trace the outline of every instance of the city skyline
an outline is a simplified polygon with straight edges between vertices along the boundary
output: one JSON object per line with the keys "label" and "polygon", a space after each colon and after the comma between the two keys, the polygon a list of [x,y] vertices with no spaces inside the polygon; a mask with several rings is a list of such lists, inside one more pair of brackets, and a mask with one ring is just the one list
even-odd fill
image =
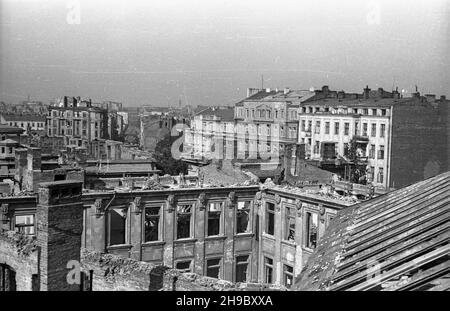
{"label": "city skyline", "polygon": [[282,1],[275,4],[269,1],[207,1],[171,2],[153,1],[149,3],[142,1],[40,1],[4,1],[0,6],[1,15],[0,100],[7,102],[19,102],[28,98],[45,102],[65,94],[79,94],[97,101],[112,100],[123,102],[125,106],[177,106],[179,102],[192,105],[228,105],[244,98],[248,87],[261,87],[263,75],[264,87],[300,89],[319,88],[324,85],[350,92],[361,92],[366,85],[373,89],[381,87],[387,90],[397,87],[410,93],[414,92],[416,84],[420,92],[449,96],[450,72],[446,56],[450,53],[448,36],[450,25],[445,19],[450,11],[450,4],[445,1],[355,1],[321,1],[317,4],[310,1]]}

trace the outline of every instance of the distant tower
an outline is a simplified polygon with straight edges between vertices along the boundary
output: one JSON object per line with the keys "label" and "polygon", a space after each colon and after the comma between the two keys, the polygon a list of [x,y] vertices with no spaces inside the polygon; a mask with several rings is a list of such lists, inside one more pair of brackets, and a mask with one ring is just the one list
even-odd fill
{"label": "distant tower", "polygon": [[179,97],[179,107],[181,110],[182,106],[181,97],[180,99]]}

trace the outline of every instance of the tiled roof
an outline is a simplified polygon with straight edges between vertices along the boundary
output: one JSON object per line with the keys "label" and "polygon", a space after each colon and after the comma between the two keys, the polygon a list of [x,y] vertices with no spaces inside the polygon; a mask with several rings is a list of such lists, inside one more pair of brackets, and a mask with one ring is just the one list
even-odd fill
{"label": "tiled roof", "polygon": [[4,124],[0,124],[0,134],[21,134],[25,131],[22,128],[11,126]]}
{"label": "tiled roof", "polygon": [[386,194],[360,204],[342,210],[331,223],[300,275],[296,280],[293,289],[298,290],[448,290],[450,286],[449,276],[450,268],[450,247],[449,243],[450,233],[450,171],[426,180]]}

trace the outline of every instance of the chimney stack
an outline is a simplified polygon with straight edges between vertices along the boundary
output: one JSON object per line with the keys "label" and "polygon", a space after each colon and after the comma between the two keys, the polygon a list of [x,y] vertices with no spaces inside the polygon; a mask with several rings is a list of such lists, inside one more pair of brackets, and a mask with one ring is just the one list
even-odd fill
{"label": "chimney stack", "polygon": [[364,97],[364,99],[368,99],[369,97],[370,92],[371,90],[368,86],[367,84],[366,89],[365,87],[363,91]]}
{"label": "chimney stack", "polygon": [[284,95],[288,94],[290,91],[290,89],[286,87],[285,89],[284,87]]}
{"label": "chimney stack", "polygon": [[328,85],[324,85],[323,87],[322,85],[322,92],[326,94],[329,92],[329,88]]}

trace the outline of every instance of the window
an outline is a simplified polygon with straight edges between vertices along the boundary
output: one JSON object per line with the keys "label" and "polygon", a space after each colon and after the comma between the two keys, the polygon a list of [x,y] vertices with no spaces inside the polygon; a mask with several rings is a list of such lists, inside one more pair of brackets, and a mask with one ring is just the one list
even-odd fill
{"label": "window", "polygon": [[112,208],[109,213],[109,245],[120,245],[126,243],[126,220],[127,210],[118,208]]}
{"label": "window", "polygon": [[190,260],[188,261],[181,261],[176,263],[176,269],[181,270],[183,272],[191,272],[191,262]]}
{"label": "window", "polygon": [[246,255],[242,256],[238,256],[236,257],[236,261],[235,274],[236,272],[235,278],[235,282],[247,282],[247,272],[249,261],[249,255]]}
{"label": "window", "polygon": [[249,226],[250,222],[249,220],[250,206],[251,202],[249,201],[245,201],[241,202],[238,202],[237,206],[236,219],[236,233],[243,233],[248,232],[250,231]]}
{"label": "window", "polygon": [[264,273],[265,283],[270,284],[273,282],[273,259],[266,257],[264,257]]}
{"label": "window", "polygon": [[306,212],[305,222],[306,224],[306,247],[313,249],[317,246],[318,231],[318,214],[309,212]]}
{"label": "window", "polygon": [[378,157],[376,158],[380,159],[384,159],[384,145],[381,145],[379,146]]}
{"label": "window", "polygon": [[363,113],[364,115],[368,115],[368,109],[363,109]]}
{"label": "window", "polygon": [[369,154],[369,158],[374,159],[375,157],[375,145],[373,144],[370,145]]}
{"label": "window", "polygon": [[344,135],[347,136],[349,135],[349,123],[347,122],[345,123],[344,124]]}
{"label": "window", "polygon": [[274,227],[275,209],[275,205],[272,203],[267,202],[266,205],[266,233],[272,235],[274,234]]}
{"label": "window", "polygon": [[222,207],[223,203],[217,202],[215,203],[210,203],[208,207],[208,218],[207,231],[207,235],[210,236],[219,235],[221,230],[221,221],[220,223]]}
{"label": "window", "polygon": [[308,122],[308,130],[306,131],[310,132],[312,128],[312,122],[310,119]]}
{"label": "window", "polygon": [[7,291],[16,291],[16,272],[9,266],[5,264],[0,264],[0,292]]}
{"label": "window", "polygon": [[150,207],[145,209],[144,222],[144,242],[157,241],[159,240],[159,230],[160,216],[160,212],[161,208],[156,206],[154,207]]}
{"label": "window", "polygon": [[301,130],[304,131],[305,131],[306,122],[307,121],[303,120],[301,122]]}
{"label": "window", "polygon": [[219,278],[220,276],[220,268],[221,258],[215,258],[213,259],[207,259],[206,262],[207,266],[206,269],[206,274],[208,277]]}
{"label": "window", "polygon": [[376,123],[372,123],[374,124],[371,124],[371,137],[376,137]]}
{"label": "window", "polygon": [[15,216],[15,230],[16,232],[20,232],[27,235],[33,235],[35,234],[34,221],[34,215],[23,215],[19,216]]}
{"label": "window", "polygon": [[178,205],[177,208],[177,239],[188,238],[192,237],[191,236],[191,221],[192,205],[188,204],[184,205]]}
{"label": "window", "polygon": [[283,278],[284,286],[287,286],[285,287],[290,288],[292,285],[294,276],[293,271],[293,267],[288,265],[283,265]]}
{"label": "window", "polygon": [[383,183],[384,179],[384,169],[380,167],[378,170],[377,182],[379,183]]}
{"label": "window", "polygon": [[368,136],[367,132],[368,130],[368,125],[367,123],[363,123],[363,131],[362,136]]}
{"label": "window", "polygon": [[370,166],[369,169],[369,173],[368,175],[371,182],[374,181],[374,177],[375,169],[373,166]]}
{"label": "window", "polygon": [[373,116],[377,115],[377,109],[372,109],[372,115],[375,115]]}
{"label": "window", "polygon": [[320,124],[321,122],[320,121],[316,121],[315,130],[315,134],[320,134],[320,128],[321,124]]}
{"label": "window", "polygon": [[382,109],[381,111],[381,115],[384,116],[386,116],[386,109]]}
{"label": "window", "polygon": [[385,124],[381,124],[380,129],[380,137],[385,137],[385,132],[386,126]]}
{"label": "window", "polygon": [[330,132],[330,122],[325,122],[325,134],[329,134]]}
{"label": "window", "polygon": [[335,135],[339,135],[339,122],[335,122],[334,125],[334,133]]}
{"label": "window", "polygon": [[295,241],[295,230],[296,212],[295,208],[291,207],[286,207],[285,212],[285,226],[284,239],[288,241]]}
{"label": "window", "polygon": [[278,110],[275,110],[275,118],[278,118]]}

